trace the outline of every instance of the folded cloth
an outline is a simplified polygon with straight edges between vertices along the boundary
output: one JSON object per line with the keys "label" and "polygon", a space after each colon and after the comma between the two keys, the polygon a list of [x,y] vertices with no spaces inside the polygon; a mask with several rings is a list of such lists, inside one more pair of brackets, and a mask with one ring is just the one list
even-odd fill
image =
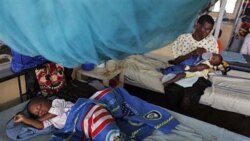
{"label": "folded cloth", "polygon": [[236,62],[243,63],[247,63],[246,59],[244,57],[241,53],[232,52],[228,51],[222,51],[222,53],[221,54],[224,60],[230,62]]}
{"label": "folded cloth", "polygon": [[[198,76],[194,76],[192,77],[184,78],[175,82],[177,84],[185,88],[193,86],[194,83],[197,82],[197,81],[199,77]],[[176,76],[176,74],[166,74],[168,75],[164,75],[161,81],[162,81],[162,83],[166,82],[170,80]]]}
{"label": "folded cloth", "polygon": [[200,78],[198,76],[194,76],[194,77],[185,78],[180,80],[176,82],[175,83],[185,88],[190,87],[192,87],[195,82],[198,82],[196,81]]}

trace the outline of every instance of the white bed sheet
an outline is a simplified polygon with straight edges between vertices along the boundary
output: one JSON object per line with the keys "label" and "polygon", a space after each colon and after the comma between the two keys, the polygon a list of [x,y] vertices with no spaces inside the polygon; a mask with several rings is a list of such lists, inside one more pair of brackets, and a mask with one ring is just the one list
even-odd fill
{"label": "white bed sheet", "polygon": [[124,60],[124,62],[123,66],[124,66],[122,75],[124,79],[124,83],[147,89],[158,92],[164,94],[164,87],[161,81],[163,74],[160,72],[156,70],[160,68],[164,68],[169,65],[168,64],[168,60],[172,59],[171,58],[166,56],[159,55],[152,53],[148,53],[150,54],[140,55],[133,55]]}
{"label": "white bed sheet", "polygon": [[219,75],[215,75],[210,78],[210,79],[212,83],[212,87],[209,87],[205,89],[204,93],[201,97],[199,103],[206,105],[208,105],[214,108],[227,111],[239,113],[241,114],[250,116],[250,79],[241,77],[228,75],[226,76]]}
{"label": "white bed sheet", "polygon": [[[164,134],[160,132],[157,130],[150,136],[145,139],[145,141],[230,141],[228,140],[235,141],[249,141],[250,139],[250,138],[231,132],[223,128],[218,127],[183,115],[168,110],[171,114],[179,120],[181,124],[177,126],[177,128],[173,130],[174,131],[168,134]],[[5,126],[8,120],[16,113],[22,110],[27,102],[25,102],[16,106],[1,112],[0,113],[0,141],[10,141],[5,132]],[[34,138],[30,139],[30,141],[48,141],[51,135],[42,135]]]}

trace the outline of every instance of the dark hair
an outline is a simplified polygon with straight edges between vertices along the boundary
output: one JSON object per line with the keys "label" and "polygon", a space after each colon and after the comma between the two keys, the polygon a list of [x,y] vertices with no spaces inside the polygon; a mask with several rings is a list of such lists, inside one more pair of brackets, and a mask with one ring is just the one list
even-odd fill
{"label": "dark hair", "polygon": [[219,62],[213,65],[217,66],[221,65],[223,62],[223,57],[219,54],[215,55],[219,58]]}
{"label": "dark hair", "polygon": [[38,96],[40,97],[35,97],[31,99],[28,103],[26,107],[27,107],[27,111],[30,116],[30,117],[35,119],[38,118],[38,117],[30,112],[29,108],[32,104],[40,102],[46,102],[50,100],[44,97]]}
{"label": "dark hair", "polygon": [[214,26],[214,22],[215,23],[212,17],[211,16],[206,14],[207,15],[204,15],[200,16],[197,22],[198,23],[202,25],[204,25],[206,22],[212,24],[210,25]]}

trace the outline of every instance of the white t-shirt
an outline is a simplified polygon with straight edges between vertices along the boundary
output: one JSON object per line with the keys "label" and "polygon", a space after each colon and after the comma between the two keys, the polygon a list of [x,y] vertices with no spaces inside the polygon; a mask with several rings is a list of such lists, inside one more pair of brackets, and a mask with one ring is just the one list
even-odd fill
{"label": "white t-shirt", "polygon": [[57,116],[51,119],[44,121],[43,122],[44,128],[45,128],[52,125],[56,128],[61,129],[63,128],[67,119],[69,113],[71,109],[71,108],[74,104],[68,101],[66,101],[63,99],[56,99],[52,101],[52,105],[50,109],[49,108],[49,113],[57,115]]}
{"label": "white t-shirt", "polygon": [[248,55],[250,55],[250,33],[248,33],[244,40],[243,44],[241,48],[240,53]]}
{"label": "white t-shirt", "polygon": [[180,56],[185,55],[191,52],[199,47],[204,48],[209,52],[216,53],[218,53],[217,41],[215,39],[212,35],[209,35],[205,38],[200,41],[197,41],[193,38],[191,33],[187,33],[179,36],[173,43],[172,50],[174,57],[175,58]]}

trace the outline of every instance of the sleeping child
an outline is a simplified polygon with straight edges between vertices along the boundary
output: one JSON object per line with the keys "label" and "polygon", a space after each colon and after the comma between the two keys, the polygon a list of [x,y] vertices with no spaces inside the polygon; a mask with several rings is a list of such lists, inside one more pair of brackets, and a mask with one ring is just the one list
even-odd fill
{"label": "sleeping child", "polygon": [[71,108],[74,104],[68,101],[66,101],[63,99],[56,99],[52,101],[46,98],[42,97],[36,97],[29,102],[27,108],[28,112],[35,118],[28,118],[21,114],[16,115],[13,119],[15,123],[19,123],[20,122],[38,129],[43,129],[52,125],[56,128],[58,129],[62,129],[64,127],[68,114],[69,113]]}
{"label": "sleeping child", "polygon": [[183,78],[187,77],[191,77],[197,74],[198,74],[201,76],[206,76],[211,68],[218,66],[221,64],[222,64],[223,59],[221,55],[209,52],[205,52],[200,55],[194,55],[188,58],[182,60],[178,62],[175,62],[175,60],[171,60],[171,62],[176,65],[174,65],[160,70],[164,75],[172,74],[176,75],[173,78],[163,83],[163,84],[165,87],[172,83],[177,81]]}
{"label": "sleeping child", "polygon": [[[129,94],[124,88],[117,88],[113,89],[107,88],[94,94],[88,99],[79,98],[74,104],[60,99],[56,99],[52,101],[44,98],[37,98],[31,99],[26,108],[31,113],[39,119],[39,121],[32,121],[36,119],[28,119],[22,115],[17,115],[10,121],[14,121],[16,124],[23,123],[28,124],[28,126],[22,126],[18,131],[7,128],[7,135],[12,139],[18,141],[23,141],[42,134],[36,134],[41,130],[31,130],[31,126],[39,128],[42,130],[46,130],[47,125],[46,121],[51,121],[48,125],[55,126],[61,129],[52,132],[53,134],[51,137],[51,132],[47,132],[43,134],[50,134],[46,140],[58,141],[63,140],[76,141],[80,140],[85,141],[89,140],[96,141],[110,141],[133,140],[139,141],[160,140],[186,140],[184,141],[204,140],[204,137],[202,136],[193,129],[179,123],[178,120],[165,109],[149,103]],[[52,122],[53,119],[59,116],[63,119],[57,119]],[[21,136],[12,137],[18,134]],[[57,113],[61,113],[61,115],[57,115]],[[35,123],[43,121],[43,123]],[[12,127],[16,128],[17,126]]]}
{"label": "sleeping child", "polygon": [[[80,135],[92,140],[100,140],[99,134],[93,127],[95,127],[99,124],[104,124],[106,125],[95,129],[102,130],[102,136],[106,135],[105,130],[114,129],[118,130],[118,128],[115,124],[114,119],[107,109],[102,105],[97,104],[92,107],[93,103],[86,99],[81,99],[81,102],[74,104],[70,102],[63,99],[58,99],[50,100],[44,97],[37,97],[32,99],[31,99],[27,106],[27,109],[31,116],[32,117],[27,117],[21,114],[14,115],[13,122],[16,123],[22,123],[28,126],[34,127],[38,132],[42,132],[42,130],[46,130],[50,127],[54,127],[59,130],[54,133],[59,135],[52,136],[51,140],[57,140],[57,137],[61,138],[60,135],[65,130],[69,131],[69,126],[74,126],[74,121],[82,122],[89,126],[83,127],[86,131],[80,132]],[[89,113],[85,116],[77,117],[80,114],[75,114],[72,116],[70,116],[70,112],[74,113],[77,111],[73,108],[81,109],[85,112],[82,113]],[[116,134],[112,136],[110,141],[120,141],[120,135],[117,131]],[[92,121],[87,124],[85,122],[87,121]],[[91,108],[86,110],[85,107]],[[88,131],[90,127],[92,131]],[[72,123],[67,123],[67,120]],[[79,106],[79,103],[83,105]],[[84,120],[78,120],[83,118]],[[94,111],[91,109],[95,109]],[[77,120],[73,119],[76,118]],[[95,134],[95,136],[92,135]]]}
{"label": "sleeping child", "polygon": [[[129,94],[125,89],[121,88],[111,89],[108,88],[97,92],[88,99],[80,98],[74,104],[60,99],[56,99],[52,101],[42,98],[36,98],[31,100],[27,106],[27,110],[32,114],[38,118],[36,119],[31,119],[19,114],[14,117],[12,121],[17,124],[19,123],[23,123],[36,129],[46,130],[46,127],[52,125],[59,129],[55,131],[50,140],[91,140],[96,141],[105,140],[109,141],[128,140],[142,140],[152,134],[156,130],[166,135],[172,131],[180,122],[164,109],[158,106],[149,103]],[[16,131],[11,130],[12,134],[16,135]],[[29,134],[25,139],[29,139]],[[23,131],[17,131],[20,132],[23,134]]]}

